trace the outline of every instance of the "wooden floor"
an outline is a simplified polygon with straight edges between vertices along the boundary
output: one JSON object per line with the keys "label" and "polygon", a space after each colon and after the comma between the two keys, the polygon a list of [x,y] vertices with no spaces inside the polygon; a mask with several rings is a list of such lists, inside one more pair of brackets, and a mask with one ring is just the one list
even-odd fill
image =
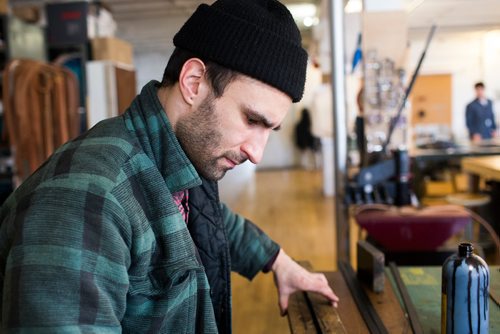
{"label": "wooden floor", "polygon": [[[300,170],[258,172],[250,186],[237,198],[227,198],[223,199],[232,209],[253,221],[282,246],[292,258],[310,261],[315,269],[323,271],[332,271],[336,268],[335,247],[334,206],[333,198],[327,198],[322,195],[321,174],[317,172]],[[277,293],[274,284],[272,274],[260,274],[251,282],[234,273],[232,277],[233,295],[233,329],[235,334],[270,333],[289,333],[288,320],[279,316]]]}

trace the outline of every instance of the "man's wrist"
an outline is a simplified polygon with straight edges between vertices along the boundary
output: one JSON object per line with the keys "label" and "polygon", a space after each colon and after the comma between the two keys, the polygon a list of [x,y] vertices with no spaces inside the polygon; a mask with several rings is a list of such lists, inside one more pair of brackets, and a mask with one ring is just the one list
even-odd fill
{"label": "man's wrist", "polygon": [[283,249],[280,249],[274,262],[271,268],[271,269],[274,273],[278,268],[281,262],[283,262],[284,257],[287,256]]}
{"label": "man's wrist", "polygon": [[263,273],[267,273],[274,269],[273,268],[277,258],[281,251],[281,247],[270,259],[266,264],[263,269],[262,271]]}

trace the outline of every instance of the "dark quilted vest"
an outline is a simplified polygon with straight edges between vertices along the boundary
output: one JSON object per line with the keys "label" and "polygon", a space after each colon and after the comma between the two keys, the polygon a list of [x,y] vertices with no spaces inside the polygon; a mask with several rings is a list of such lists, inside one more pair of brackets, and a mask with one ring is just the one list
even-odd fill
{"label": "dark quilted vest", "polygon": [[192,238],[197,248],[206,272],[211,289],[211,297],[219,333],[231,333],[231,310],[230,269],[230,259],[226,231],[223,224],[220,207],[217,183],[203,179],[203,184],[201,186],[194,188],[189,191],[189,206],[190,210],[188,227]]}

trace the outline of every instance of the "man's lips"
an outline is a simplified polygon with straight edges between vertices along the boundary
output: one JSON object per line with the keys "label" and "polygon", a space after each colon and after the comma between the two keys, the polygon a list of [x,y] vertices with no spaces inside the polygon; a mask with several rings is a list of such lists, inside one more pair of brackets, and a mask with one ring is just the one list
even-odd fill
{"label": "man's lips", "polygon": [[226,160],[228,167],[232,169],[233,168],[238,165],[242,164],[246,161],[248,160],[248,156],[247,156],[243,154],[239,155],[235,154],[229,154],[231,153],[221,156]]}
{"label": "man's lips", "polygon": [[229,168],[234,168],[234,167],[243,163],[248,159],[244,158],[240,160],[234,160],[230,158],[226,157],[224,157],[229,165],[231,167]]}
{"label": "man's lips", "polygon": [[234,168],[235,166],[239,164],[240,163],[236,162],[233,160],[226,157],[225,156],[226,161],[227,161],[230,168]]}

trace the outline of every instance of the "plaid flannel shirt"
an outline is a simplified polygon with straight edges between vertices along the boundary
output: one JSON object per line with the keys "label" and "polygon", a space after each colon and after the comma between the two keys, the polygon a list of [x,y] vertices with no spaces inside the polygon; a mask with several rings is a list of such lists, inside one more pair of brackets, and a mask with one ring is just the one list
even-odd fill
{"label": "plaid flannel shirt", "polygon": [[[65,144],[5,202],[0,212],[0,256],[1,332],[22,333],[173,333],[217,332],[207,278],[183,218],[173,200],[172,193],[198,186],[201,181],[179,144],[157,96],[157,82],[150,82],[122,116],[101,122],[82,136]],[[250,279],[259,272],[280,247],[263,234],[253,232],[243,218],[231,212],[225,205],[220,204],[228,235],[232,268]]]}

